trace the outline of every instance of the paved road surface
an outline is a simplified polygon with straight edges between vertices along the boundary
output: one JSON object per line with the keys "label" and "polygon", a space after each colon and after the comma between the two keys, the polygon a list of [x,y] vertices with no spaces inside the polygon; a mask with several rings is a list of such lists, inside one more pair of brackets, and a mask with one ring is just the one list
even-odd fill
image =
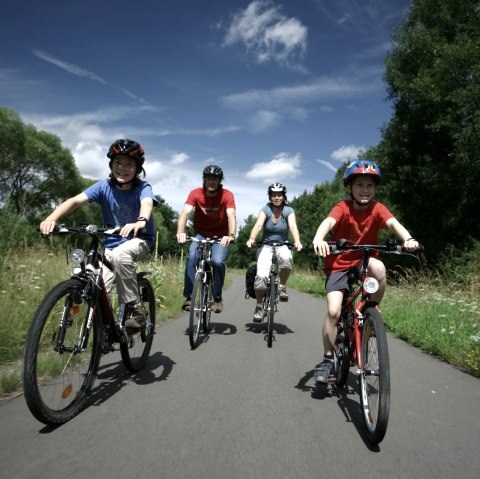
{"label": "paved road surface", "polygon": [[353,374],[344,392],[330,387],[314,387],[311,370],[321,357],[320,330],[326,304],[322,300],[290,290],[290,301],[280,306],[276,339],[272,349],[267,349],[262,327],[251,322],[255,301],[243,299],[243,277],[233,276],[233,286],[224,294],[225,312],[212,316],[214,332],[197,350],[191,351],[185,331],[187,323],[186,314],[161,326],[158,331],[147,370],[136,376],[127,376],[117,352],[103,358],[90,406],[70,422],[57,429],[46,428],[31,416],[22,397],[0,403],[0,478],[105,478],[222,479],[343,478],[351,476],[361,478],[480,478],[480,381],[428,356],[394,338],[389,338],[392,380],[391,415],[386,437],[379,447],[371,448],[363,439],[358,397]]}

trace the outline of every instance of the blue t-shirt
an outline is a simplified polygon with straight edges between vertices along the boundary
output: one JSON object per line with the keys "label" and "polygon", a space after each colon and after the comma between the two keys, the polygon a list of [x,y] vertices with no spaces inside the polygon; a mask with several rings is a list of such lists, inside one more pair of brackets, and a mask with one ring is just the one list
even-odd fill
{"label": "blue t-shirt", "polygon": [[263,232],[262,241],[277,242],[281,242],[288,241],[289,228],[287,219],[290,214],[294,213],[294,209],[286,205],[283,206],[282,212],[279,221],[276,223],[273,222],[273,217],[271,204],[269,203],[260,210],[266,214],[266,219],[263,228]]}
{"label": "blue t-shirt", "polygon": [[[152,198],[154,206],[159,205],[148,182],[141,180],[138,186],[129,190],[121,190],[110,185],[107,179],[98,182],[88,188],[84,191],[90,202],[100,204],[103,223],[114,226],[123,226],[128,223],[134,223],[138,217],[140,212],[141,201],[146,198]],[[155,227],[153,217],[151,217],[148,222],[146,228],[146,233],[139,234],[139,237],[146,240],[151,248],[154,243],[154,235]],[[107,248],[112,249],[128,240],[128,238],[114,237],[106,237],[104,244]]]}

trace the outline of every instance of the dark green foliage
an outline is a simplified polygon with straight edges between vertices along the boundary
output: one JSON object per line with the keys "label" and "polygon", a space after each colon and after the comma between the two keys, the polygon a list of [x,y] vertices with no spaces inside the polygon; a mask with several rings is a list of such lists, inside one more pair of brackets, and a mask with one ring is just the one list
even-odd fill
{"label": "dark green foliage", "polygon": [[256,217],[253,215],[249,215],[243,226],[240,226],[237,237],[234,243],[229,246],[229,251],[227,257],[227,266],[234,268],[247,268],[252,262],[256,261],[256,248],[247,248],[246,243],[249,238],[250,233],[256,221]]}
{"label": "dark green foliage", "polygon": [[5,108],[0,108],[0,136],[1,140],[0,159],[0,181],[2,182],[1,205],[20,219],[32,222],[45,215],[56,205],[60,203],[70,196],[72,191],[80,192],[82,187],[82,180],[70,151],[62,147],[60,140],[57,136],[46,132],[38,131],[31,125],[24,125],[17,114]]}
{"label": "dark green foliage", "polygon": [[163,198],[158,195],[156,197],[159,203],[158,207],[154,208],[153,213],[156,229],[158,233],[158,240],[156,243],[156,250],[159,255],[175,255],[179,253],[179,248],[176,239],[176,229],[178,218],[178,214],[167,204]]}
{"label": "dark green foliage", "polygon": [[480,224],[478,217],[480,198],[478,191],[480,176],[478,146],[480,142],[480,28],[480,3],[475,0],[415,0],[406,21],[398,30],[391,54],[387,57],[385,78],[388,85],[389,99],[393,102],[394,116],[384,129],[381,143],[367,153],[383,167],[384,177],[384,193],[412,234],[426,245],[429,258],[436,261],[448,243],[460,247],[471,238],[480,238]]}

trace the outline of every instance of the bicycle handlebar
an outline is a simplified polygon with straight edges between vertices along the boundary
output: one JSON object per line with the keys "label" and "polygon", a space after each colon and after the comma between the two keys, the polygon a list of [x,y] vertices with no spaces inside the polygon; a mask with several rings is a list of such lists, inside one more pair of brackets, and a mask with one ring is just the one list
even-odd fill
{"label": "bicycle handlebar", "polygon": [[[219,237],[215,236],[211,238],[199,239],[198,239],[194,237],[188,237],[187,235],[186,242],[195,242],[203,244],[209,243],[212,244],[218,244],[221,242],[222,238],[223,237]],[[234,243],[233,239],[231,242],[230,240],[230,244]]]}
{"label": "bicycle handlebar", "polygon": [[[119,233],[121,229],[121,226],[112,226],[110,225],[100,226],[93,224],[82,224],[79,226],[68,226],[64,224],[58,224],[50,234],[64,234],[75,233],[84,234],[92,236],[98,236],[102,235],[107,236],[120,236]],[[145,232],[146,230],[145,228],[140,231]],[[129,235],[129,237],[133,237],[133,235]]]}
{"label": "bicycle handlebar", "polygon": [[261,246],[266,245],[274,247],[287,246],[290,250],[295,248],[295,245],[287,241],[281,242],[264,241],[259,243],[254,243],[254,245],[258,248],[263,247]]}
{"label": "bicycle handlebar", "polygon": [[[338,255],[348,251],[355,250],[359,251],[374,250],[380,251],[391,254],[404,255],[410,255],[414,256],[411,252],[406,250],[402,245],[398,245],[395,240],[388,240],[383,244],[358,244],[345,239],[340,239],[334,242],[330,240],[328,243],[331,254]],[[419,244],[419,247],[414,251],[418,252],[422,252],[424,249],[423,245]]]}

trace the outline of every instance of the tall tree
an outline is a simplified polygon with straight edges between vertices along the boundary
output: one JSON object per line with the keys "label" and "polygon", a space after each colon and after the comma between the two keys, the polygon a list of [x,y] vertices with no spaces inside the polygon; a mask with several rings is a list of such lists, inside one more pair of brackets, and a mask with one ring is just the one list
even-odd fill
{"label": "tall tree", "polygon": [[480,2],[476,0],[414,0],[405,23],[400,26],[395,37],[392,51],[387,58],[385,79],[387,83],[389,99],[393,102],[394,114],[388,125],[384,127],[381,143],[366,154],[382,166],[385,195],[398,209],[401,218],[414,236],[426,245],[430,256],[437,259],[448,243],[460,247],[469,237],[480,238],[480,224],[478,217],[480,198],[478,191],[480,176],[478,146],[480,142],[480,23]]}
{"label": "tall tree", "polygon": [[0,160],[1,170],[2,192],[0,197],[2,208],[6,208],[18,217],[31,221],[48,212],[57,204],[82,190],[83,182],[70,151],[62,147],[60,139],[55,135],[42,131],[38,131],[31,125],[24,126],[17,114],[3,107],[0,111],[0,123],[1,153]]}

